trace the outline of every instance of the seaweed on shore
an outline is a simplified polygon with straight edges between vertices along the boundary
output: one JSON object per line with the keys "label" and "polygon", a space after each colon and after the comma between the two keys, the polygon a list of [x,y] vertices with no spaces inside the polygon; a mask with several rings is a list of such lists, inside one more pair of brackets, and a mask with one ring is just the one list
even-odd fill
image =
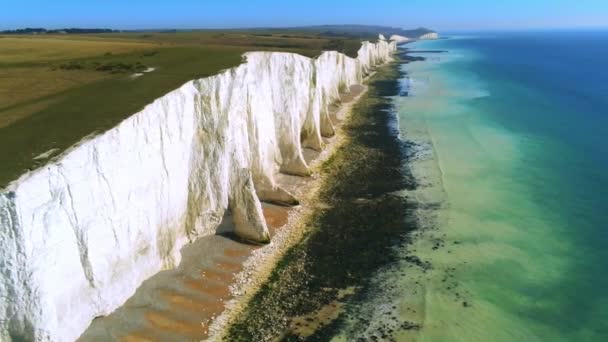
{"label": "seaweed on shore", "polygon": [[[227,339],[236,341],[299,340],[328,340],[352,313],[344,309],[344,302],[362,300],[368,295],[371,278],[376,271],[397,261],[400,256],[395,251],[396,246],[405,246],[409,240],[409,233],[416,229],[415,205],[406,198],[392,193],[400,190],[416,188],[416,183],[406,166],[409,146],[399,139],[390,97],[399,94],[400,60],[379,69],[369,83],[369,92],[353,107],[353,114],[343,127],[347,142],[322,165],[324,178],[318,200],[323,204],[306,220],[307,232],[302,241],[289,249],[273,271],[270,277],[250,301],[244,311],[229,328]],[[402,329],[417,329],[415,325],[403,322]]]}

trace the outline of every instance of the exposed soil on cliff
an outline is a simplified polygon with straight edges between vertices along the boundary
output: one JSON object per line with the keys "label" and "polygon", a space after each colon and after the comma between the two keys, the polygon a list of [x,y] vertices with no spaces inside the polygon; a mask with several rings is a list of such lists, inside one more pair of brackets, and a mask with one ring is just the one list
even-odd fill
{"label": "exposed soil on cliff", "polygon": [[[363,300],[369,293],[371,276],[376,271],[398,260],[401,254],[395,252],[395,247],[401,248],[409,242],[409,232],[417,229],[414,214],[415,204],[393,193],[405,189],[412,189],[417,185],[409,172],[405,169],[408,146],[399,140],[389,96],[398,95],[399,61],[378,69],[377,74],[370,80],[368,93],[353,107],[353,113],[343,126],[346,141],[322,166],[322,183],[318,195],[316,209],[305,221],[306,230],[302,240],[287,251],[269,277],[228,329],[226,339],[242,341],[295,340],[327,340],[347,320],[358,314],[348,308],[350,302]],[[399,324],[399,330],[417,328],[405,321]],[[359,317],[362,323],[366,317]]]}

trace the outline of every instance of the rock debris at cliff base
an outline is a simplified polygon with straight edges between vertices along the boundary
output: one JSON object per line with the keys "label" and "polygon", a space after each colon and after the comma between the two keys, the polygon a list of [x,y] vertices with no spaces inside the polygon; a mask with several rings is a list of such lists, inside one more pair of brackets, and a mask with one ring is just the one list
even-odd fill
{"label": "rock debris at cliff base", "polygon": [[392,194],[397,191],[415,188],[416,182],[404,166],[408,153],[408,147],[398,139],[398,132],[392,129],[395,119],[388,96],[398,95],[398,63],[379,72],[371,82],[368,94],[356,105],[350,118],[343,128],[347,140],[336,153],[323,164],[323,179],[317,199],[319,206],[303,224],[308,229],[303,240],[289,249],[257,293],[251,299],[243,311],[236,315],[227,333],[226,340],[243,341],[300,340],[328,340],[352,322],[362,330],[348,332],[347,341],[360,337],[390,340],[401,331],[417,328],[409,322],[388,320],[387,325],[378,327],[377,331],[366,331],[368,318],[353,305],[374,294],[369,292],[371,279],[375,272],[398,261],[401,255],[392,248],[402,248],[409,240],[409,234],[417,227],[414,217],[415,205],[406,198]]}

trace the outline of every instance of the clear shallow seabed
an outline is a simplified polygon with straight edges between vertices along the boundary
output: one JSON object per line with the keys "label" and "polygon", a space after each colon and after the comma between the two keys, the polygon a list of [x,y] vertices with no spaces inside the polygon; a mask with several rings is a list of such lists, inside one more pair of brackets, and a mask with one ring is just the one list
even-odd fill
{"label": "clear shallow seabed", "polygon": [[422,205],[418,212],[421,228],[408,250],[431,268],[410,263],[411,258],[376,275],[377,299],[367,304],[372,326],[383,322],[383,316],[395,306],[400,317],[421,327],[396,334],[396,340],[441,341],[608,341],[608,70],[608,32],[580,32],[515,33],[454,37],[450,39],[420,42],[405,46],[415,51],[446,50],[442,53],[417,52],[427,60],[402,65],[407,76],[400,81],[409,96],[394,98],[402,139],[418,143],[419,150],[410,167],[421,185],[416,191],[406,194]]}
{"label": "clear shallow seabed", "polygon": [[[605,70],[608,59],[608,32],[539,32],[470,37],[418,43],[408,47],[415,50],[446,50],[446,53],[420,53],[428,60],[403,65],[409,77],[402,81],[409,86],[410,96],[395,99],[402,136],[429,148],[413,164],[413,170],[422,184],[414,195],[423,203],[437,203],[441,209],[420,210],[421,224],[430,228],[415,240],[414,253],[433,267],[414,285],[423,296],[418,304],[418,321],[423,327],[414,337],[422,341],[454,340],[531,341],[608,340],[608,175],[608,74]],[[402,305],[407,308],[407,297]]]}

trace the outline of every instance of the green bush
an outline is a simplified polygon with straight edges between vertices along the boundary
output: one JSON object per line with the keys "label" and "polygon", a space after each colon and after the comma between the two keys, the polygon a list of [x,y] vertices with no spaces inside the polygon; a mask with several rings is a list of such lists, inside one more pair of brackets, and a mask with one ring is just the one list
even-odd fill
{"label": "green bush", "polygon": [[62,64],[58,67],[63,70],[80,70],[84,68],[84,67],[81,62],[75,61],[70,61],[70,62]]}
{"label": "green bush", "polygon": [[108,63],[101,64],[96,67],[95,70],[113,73],[134,72],[144,72],[148,67],[140,62],[133,63],[113,62],[106,62]]}

